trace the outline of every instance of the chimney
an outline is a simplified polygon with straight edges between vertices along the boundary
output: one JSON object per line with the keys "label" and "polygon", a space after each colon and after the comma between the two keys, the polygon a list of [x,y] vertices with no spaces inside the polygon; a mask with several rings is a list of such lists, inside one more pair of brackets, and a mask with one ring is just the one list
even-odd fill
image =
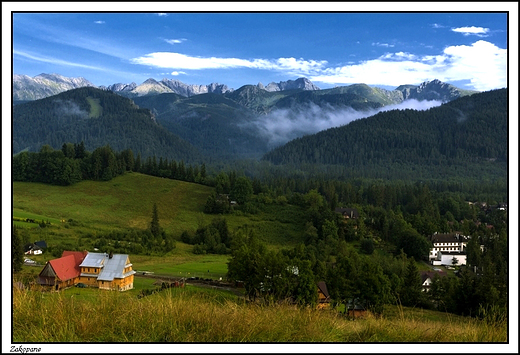
{"label": "chimney", "polygon": [[113,255],[113,252],[110,252],[109,255],[109,259],[112,259]]}

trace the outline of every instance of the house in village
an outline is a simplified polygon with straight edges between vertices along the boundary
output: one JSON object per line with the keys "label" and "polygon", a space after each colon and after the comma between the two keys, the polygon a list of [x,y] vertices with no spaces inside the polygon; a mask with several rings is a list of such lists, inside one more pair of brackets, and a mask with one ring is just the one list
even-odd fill
{"label": "house in village", "polygon": [[352,299],[347,302],[346,306],[346,310],[347,316],[351,317],[352,318],[356,318],[365,317],[367,314],[367,310],[365,306],[356,299],[352,300]]}
{"label": "house in village", "polygon": [[38,277],[38,283],[43,286],[50,286],[55,290],[59,290],[64,288],[73,286],[79,283],[80,273],[79,265],[83,260],[87,253],[86,251],[82,252],[72,251],[63,251],[61,258],[50,260],[43,268]]}
{"label": "house in village", "polygon": [[133,280],[135,272],[132,269],[132,265],[129,260],[128,255],[124,254],[115,254],[95,253],[68,251],[64,251],[61,258],[50,260],[39,274],[38,281],[40,285],[53,287],[55,291],[81,283],[93,287],[97,287],[103,289],[125,291],[133,288]]}
{"label": "house in village", "polygon": [[132,265],[127,254],[122,254],[88,253],[85,258],[79,266],[81,268],[80,281],[86,285],[103,289],[125,291],[133,288],[133,282],[135,271],[132,270]]}
{"label": "house in village", "polygon": [[320,309],[325,308],[329,305],[330,301],[330,296],[328,292],[326,284],[324,281],[319,281],[317,287],[318,285],[318,303],[317,308]]}
{"label": "house in village", "polygon": [[421,271],[420,273],[422,285],[422,291],[425,292],[429,292],[432,283],[435,277],[443,277],[447,275],[447,271]]}
{"label": "house in village", "polygon": [[27,255],[39,255],[43,253],[43,249],[34,243],[29,243],[31,244],[26,244],[24,247],[24,254]]}
{"label": "house in village", "polygon": [[32,243],[26,244],[24,247],[24,254],[29,255],[39,255],[43,253],[43,252],[47,247],[47,246],[46,242],[42,240],[43,241],[39,241]]}
{"label": "house in village", "polygon": [[449,266],[453,265],[458,266],[466,264],[466,257],[465,250],[470,237],[465,236],[458,232],[453,233],[441,234],[437,233],[429,237],[433,245],[429,254],[429,259],[432,265],[444,265]]}
{"label": "house in village", "polygon": [[43,240],[39,241],[33,242],[35,243],[33,244],[39,247],[39,248],[43,250],[47,249],[47,245],[45,241]]}
{"label": "house in village", "polygon": [[337,207],[339,208],[335,208],[335,212],[340,214],[346,219],[355,219],[359,218],[359,213],[356,209],[350,208],[343,208]]}

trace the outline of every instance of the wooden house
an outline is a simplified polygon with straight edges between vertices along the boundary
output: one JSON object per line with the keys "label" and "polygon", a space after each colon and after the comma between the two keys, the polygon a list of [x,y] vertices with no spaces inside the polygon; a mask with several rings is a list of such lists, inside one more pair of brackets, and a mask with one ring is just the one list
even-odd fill
{"label": "wooden house", "polygon": [[59,290],[64,288],[73,286],[79,282],[80,274],[80,270],[79,265],[88,253],[86,251],[82,252],[64,251],[61,258],[50,260],[45,266],[38,276],[38,283],[43,286],[48,286],[53,288],[53,290]]}
{"label": "wooden house", "polygon": [[133,283],[135,271],[132,270],[132,265],[127,254],[119,254],[89,253],[80,265],[81,270],[80,281],[86,285],[103,289],[125,291],[133,288]]}
{"label": "wooden house", "polygon": [[365,306],[363,305],[356,299],[357,300],[349,300],[346,305],[347,311],[347,316],[351,317],[352,318],[361,318],[366,316],[367,315],[367,311]]}
{"label": "wooden house", "polygon": [[38,278],[39,284],[44,285],[51,286],[56,290],[75,285],[81,283],[87,286],[103,289],[125,291],[133,288],[134,272],[127,254],[113,254],[80,252],[64,251],[61,258],[50,260],[45,266]]}
{"label": "wooden house", "polygon": [[329,305],[330,301],[330,296],[327,289],[326,283],[322,281],[319,281],[317,287],[318,285],[318,306],[316,306],[320,309],[325,308]]}

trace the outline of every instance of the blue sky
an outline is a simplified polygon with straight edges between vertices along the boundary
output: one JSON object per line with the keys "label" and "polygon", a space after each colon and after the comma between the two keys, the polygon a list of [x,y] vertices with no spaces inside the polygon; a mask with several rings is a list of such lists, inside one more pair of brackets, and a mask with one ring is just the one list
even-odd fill
{"label": "blue sky", "polygon": [[[33,76],[43,73],[56,73],[70,77],[83,77],[97,85],[135,82],[139,84],[149,78],[159,80],[163,78],[176,79],[188,84],[206,84],[217,82],[236,89],[245,84],[270,83],[306,77],[321,88],[326,88],[360,83],[389,88],[404,84],[418,84],[424,81],[438,79],[468,89],[483,91],[507,86],[507,13],[233,13],[168,13],[166,8],[164,12],[140,13],[13,13],[13,73]],[[205,10],[192,4],[187,9],[198,11]],[[139,5],[134,11],[151,10]],[[375,10],[365,3],[364,9]]]}

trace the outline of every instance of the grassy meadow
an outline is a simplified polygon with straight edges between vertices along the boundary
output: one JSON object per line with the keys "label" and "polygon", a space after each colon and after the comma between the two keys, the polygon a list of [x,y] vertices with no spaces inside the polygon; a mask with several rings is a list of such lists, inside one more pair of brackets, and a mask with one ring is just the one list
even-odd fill
{"label": "grassy meadow", "polygon": [[193,287],[167,289],[143,298],[136,297],[136,293],[140,287],[150,287],[150,280],[146,279],[136,286],[136,290],[122,293],[73,288],[59,293],[48,293],[35,290],[13,290],[13,341],[25,343],[58,342],[84,342],[193,343],[269,343],[273,342],[302,343],[369,343],[392,342],[414,343],[449,342],[507,342],[507,322],[489,322],[437,312],[388,306],[383,316],[377,318],[370,315],[363,319],[349,319],[337,311],[302,308],[287,304],[261,305],[248,303],[229,292]]}

